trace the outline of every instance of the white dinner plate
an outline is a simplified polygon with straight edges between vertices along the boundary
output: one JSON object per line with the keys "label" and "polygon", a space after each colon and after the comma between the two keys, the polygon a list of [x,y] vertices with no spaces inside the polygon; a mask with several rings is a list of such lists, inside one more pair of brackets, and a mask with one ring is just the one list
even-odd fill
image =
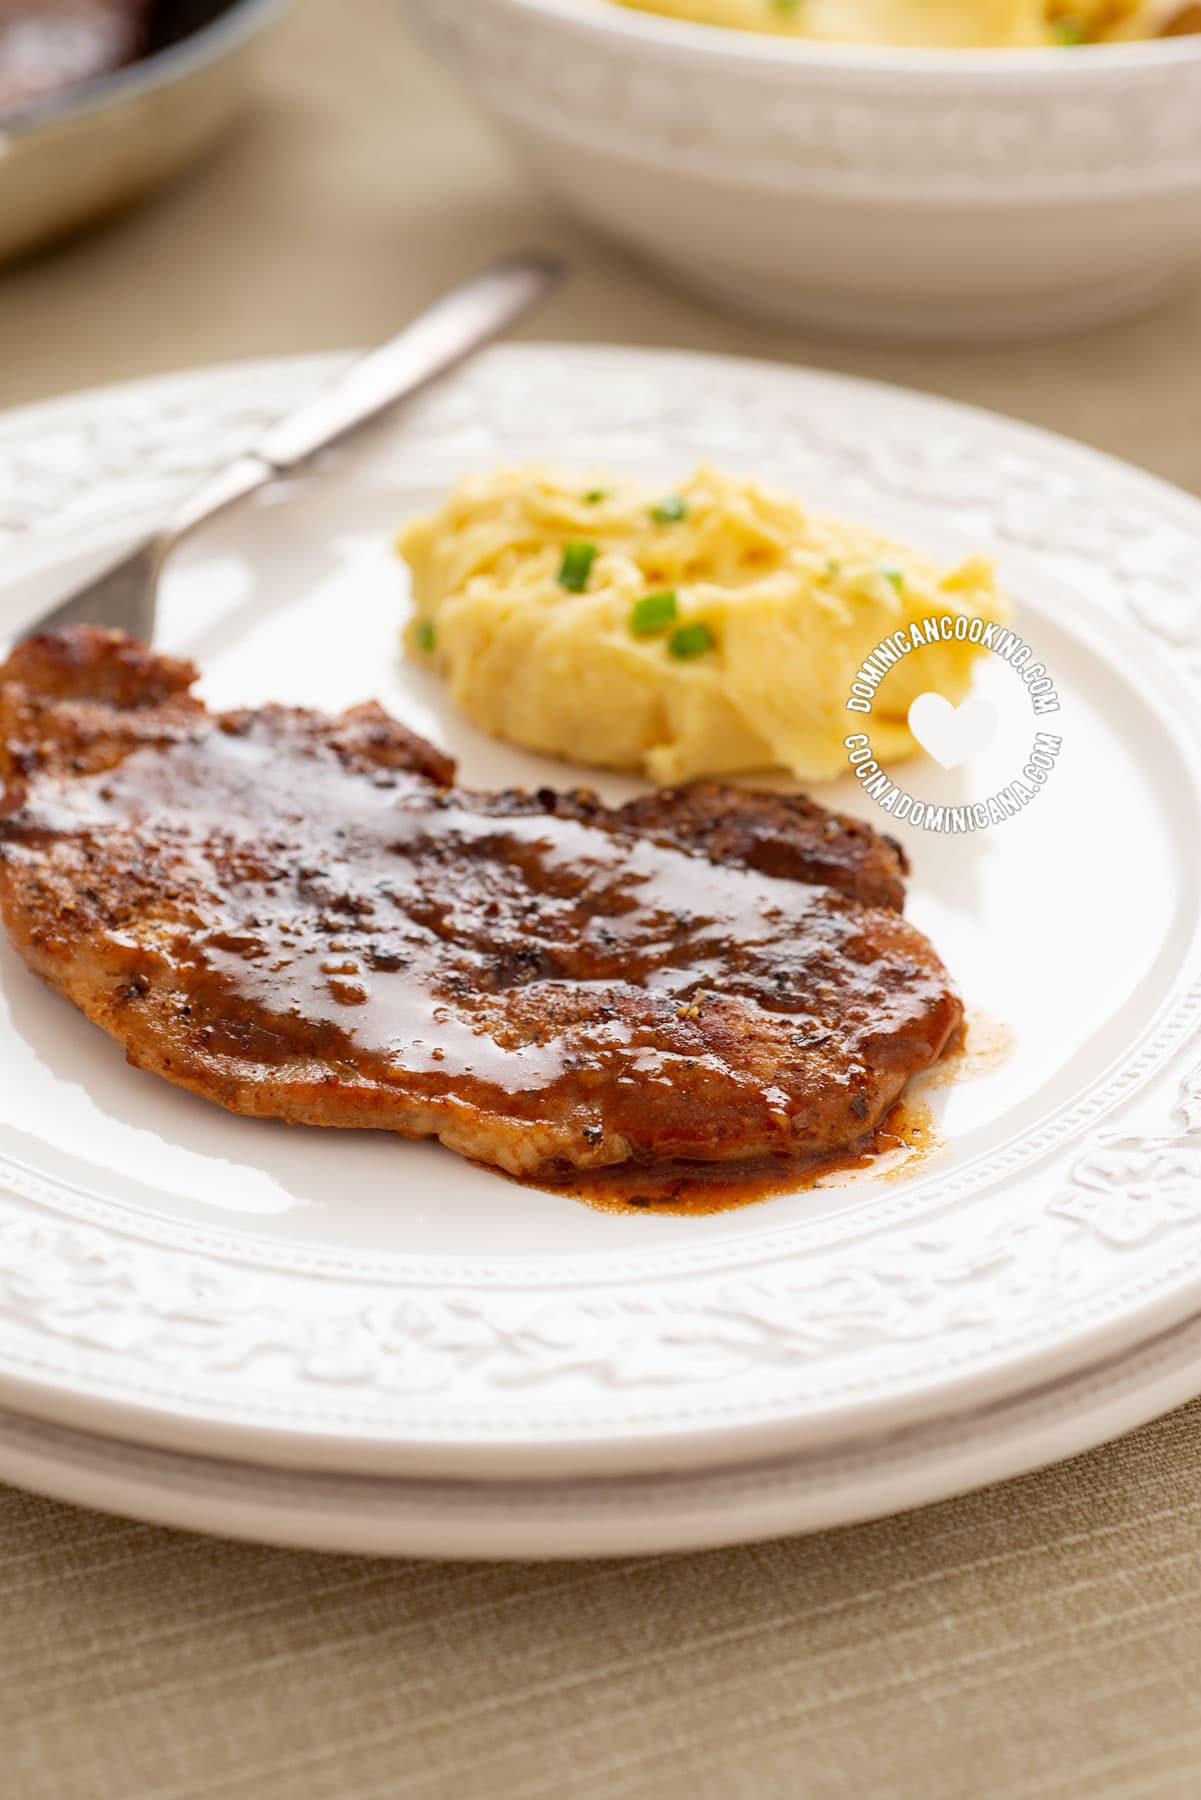
{"label": "white dinner plate", "polygon": [[675,1473],[553,1481],[426,1480],[279,1468],[194,1456],[78,1431],[63,1425],[0,1411],[0,1478],[48,1496],[158,1524],[278,1545],[373,1555],[530,1560],[637,1555],[703,1549],[853,1524],[913,1508],[1041,1468],[1128,1431],[1192,1396],[1201,1384],[1201,1319],[1192,1319],[1133,1351],[1014,1400],[820,1452]]}
{"label": "white dinner plate", "polygon": [[[1201,1311],[1201,964],[1198,897],[1201,505],[1145,476],[1027,428],[908,393],[799,370],[663,353],[550,346],[499,349],[421,399],[365,446],[206,532],[169,572],[158,641],[197,660],[214,704],[278,700],[337,707],[371,696],[454,752],[471,784],[574,782],[581,772],[494,745],[453,715],[434,679],[399,656],[406,583],[389,546],[398,525],[467,468],[530,457],[612,466],[667,483],[708,457],[890,530],[939,555],[991,549],[1019,609],[1017,627],[1055,676],[1063,750],[1036,801],[1004,825],[953,839],[904,830],[914,865],[909,914],[943,953],[975,1018],[1009,1039],[1008,1054],[929,1094],[942,1147],[906,1174],[814,1189],[708,1218],[616,1215],[515,1185],[433,1146],[233,1118],[126,1066],[115,1046],[0,948],[0,1401],[25,1415],[191,1454],[365,1474],[528,1481],[622,1475],[812,1454],[1003,1402],[1119,1355]],[[0,530],[7,529],[0,628],[32,616],[179,491],[336,366],[312,359],[189,375],[75,398],[0,419]],[[954,778],[917,764],[908,779],[918,795],[975,797],[1007,780],[1029,723],[1014,672],[991,659],[980,682],[1003,722],[996,741]],[[818,797],[874,817],[850,776]]]}

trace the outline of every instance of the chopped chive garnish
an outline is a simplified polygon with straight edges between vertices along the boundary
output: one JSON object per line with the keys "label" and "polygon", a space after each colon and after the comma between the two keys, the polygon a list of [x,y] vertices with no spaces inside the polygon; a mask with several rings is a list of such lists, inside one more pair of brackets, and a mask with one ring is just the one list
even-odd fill
{"label": "chopped chive garnish", "polygon": [[702,655],[714,646],[715,640],[711,631],[704,623],[700,622],[681,627],[673,632],[668,642],[668,648],[672,656],[678,659],[689,659]]}
{"label": "chopped chive garnish", "polygon": [[425,620],[418,623],[415,628],[414,637],[417,648],[424,652],[430,652],[434,649],[436,641],[436,632],[434,624],[430,621]]}
{"label": "chopped chive garnish", "polygon": [[887,565],[878,565],[878,571],[895,589],[899,594],[903,591],[905,584],[905,577],[903,571],[895,567]]}
{"label": "chopped chive garnish", "polygon": [[780,14],[790,15],[799,11],[804,0],[771,0],[772,10]]}
{"label": "chopped chive garnish", "polygon": [[651,636],[674,621],[677,616],[677,598],[674,590],[666,590],[646,595],[635,602],[632,607],[629,620],[629,629],[634,636]]}
{"label": "chopped chive garnish", "polygon": [[688,505],[679,494],[671,494],[650,508],[650,517],[656,524],[665,525],[682,521],[688,516]]}
{"label": "chopped chive garnish", "polygon": [[597,488],[587,491],[583,496],[584,504],[593,505],[599,504],[610,497],[611,490],[603,488]]}
{"label": "chopped chive garnish", "polygon": [[598,554],[598,546],[581,542],[569,542],[564,545],[561,565],[558,576],[559,584],[569,592],[580,593],[585,590],[594,560]]}
{"label": "chopped chive garnish", "polygon": [[1067,17],[1054,22],[1053,30],[1056,41],[1062,46],[1073,46],[1083,44],[1085,36],[1084,24],[1078,19]]}
{"label": "chopped chive garnish", "polygon": [[836,558],[828,558],[825,567],[825,573],[828,578],[835,578],[840,575],[842,567],[841,561]]}

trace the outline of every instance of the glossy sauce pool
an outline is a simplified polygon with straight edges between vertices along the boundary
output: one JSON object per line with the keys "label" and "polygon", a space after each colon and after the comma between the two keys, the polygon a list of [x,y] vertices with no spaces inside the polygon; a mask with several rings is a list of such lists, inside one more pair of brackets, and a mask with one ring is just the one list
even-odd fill
{"label": "glossy sauce pool", "polygon": [[648,1167],[626,1165],[582,1174],[557,1182],[540,1180],[526,1184],[573,1199],[601,1211],[629,1214],[654,1212],[696,1217],[734,1210],[775,1197],[818,1188],[844,1186],[867,1180],[910,1179],[947,1147],[926,1095],[932,1090],[977,1078],[1002,1065],[1013,1048],[1008,1028],[980,1014],[970,1014],[958,1044],[927,1074],[916,1079],[875,1130],[844,1151],[813,1158],[764,1158],[736,1164],[669,1162]]}

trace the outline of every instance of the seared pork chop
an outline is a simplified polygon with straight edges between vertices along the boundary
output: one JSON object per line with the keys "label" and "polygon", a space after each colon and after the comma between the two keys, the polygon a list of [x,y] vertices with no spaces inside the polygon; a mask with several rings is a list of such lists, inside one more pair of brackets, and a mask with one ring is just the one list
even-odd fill
{"label": "seared pork chop", "polygon": [[960,1026],[963,1009],[932,946],[899,916],[904,858],[890,840],[804,800],[703,784],[608,809],[589,793],[477,793],[455,786],[453,763],[370,704],[333,718],[278,706],[214,715],[189,693],[196,671],[110,633],[78,628],[22,644],[0,669],[0,910],[21,957],[123,1046],[130,1062],[238,1113],[318,1125],[374,1128],[439,1140],[465,1155],[529,1177],[672,1158],[720,1161],[837,1151],[861,1140],[880,1121],[912,1075],[936,1062]]}

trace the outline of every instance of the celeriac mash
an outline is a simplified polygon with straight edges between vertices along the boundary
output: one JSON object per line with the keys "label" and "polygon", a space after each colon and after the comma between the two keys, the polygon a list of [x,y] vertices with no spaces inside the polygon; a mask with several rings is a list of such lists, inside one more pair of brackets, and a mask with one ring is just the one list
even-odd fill
{"label": "celeriac mash", "polygon": [[[782,768],[802,779],[832,778],[844,770],[850,686],[863,661],[888,634],[934,614],[1002,621],[1009,611],[987,559],[973,559],[949,572],[866,528],[810,513],[789,497],[705,467],[675,493],[654,492],[628,481],[527,466],[464,479],[438,514],[408,526],[397,546],[411,568],[415,611],[405,636],[410,653],[438,670],[467,716],[493,735],[530,749],[671,782],[697,775]],[[956,640],[932,645],[892,669],[879,690],[871,725],[873,749],[880,757],[901,758],[918,750],[906,720],[912,699],[933,688],[955,704],[967,694],[976,646]]]}
{"label": "celeriac mash", "polygon": [[1201,9],[1178,0],[618,0],[618,4],[690,21],[818,41],[939,48],[1016,48],[1155,37],[1172,31],[1201,29]]}

